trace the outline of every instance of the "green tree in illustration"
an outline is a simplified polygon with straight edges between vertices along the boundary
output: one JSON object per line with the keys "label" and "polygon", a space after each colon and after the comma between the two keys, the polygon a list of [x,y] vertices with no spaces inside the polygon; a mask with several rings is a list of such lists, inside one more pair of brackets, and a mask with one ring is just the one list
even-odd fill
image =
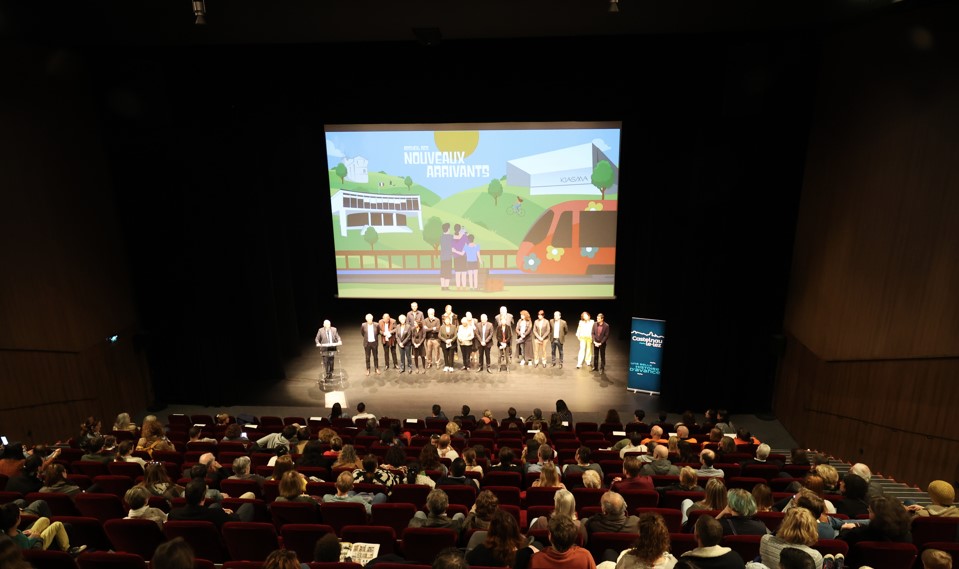
{"label": "green tree in illustration", "polygon": [[364,240],[369,244],[372,250],[374,249],[374,245],[378,240],[378,233],[374,227],[370,226],[363,233]]}
{"label": "green tree in illustration", "polygon": [[488,186],[488,194],[492,196],[494,200],[494,206],[498,204],[498,199],[503,193],[503,187],[501,183],[498,179],[492,179]]}
{"label": "green tree in illustration", "polygon": [[595,166],[591,178],[591,183],[599,189],[601,190],[602,198],[605,201],[605,191],[614,183],[615,179],[614,172],[611,164],[606,160],[600,160]]}
{"label": "green tree in illustration", "polygon": [[411,190],[412,184],[413,186],[413,181],[411,177],[407,175],[404,179],[403,183],[407,186],[408,190]]}
{"label": "green tree in illustration", "polygon": [[333,172],[341,179],[342,184],[345,180],[345,176],[347,175],[348,171],[346,167],[343,163],[338,163]]}
{"label": "green tree in illustration", "polygon": [[427,220],[422,233],[423,238],[426,243],[433,247],[434,252],[438,250],[442,233],[442,222],[439,217],[433,216]]}

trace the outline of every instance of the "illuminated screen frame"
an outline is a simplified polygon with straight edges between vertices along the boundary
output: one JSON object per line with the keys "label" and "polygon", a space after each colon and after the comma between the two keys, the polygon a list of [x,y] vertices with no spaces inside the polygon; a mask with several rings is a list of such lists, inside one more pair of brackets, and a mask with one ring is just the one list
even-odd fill
{"label": "illuminated screen frame", "polygon": [[619,168],[622,125],[620,121],[564,122],[325,125],[333,240],[338,298],[614,299]]}

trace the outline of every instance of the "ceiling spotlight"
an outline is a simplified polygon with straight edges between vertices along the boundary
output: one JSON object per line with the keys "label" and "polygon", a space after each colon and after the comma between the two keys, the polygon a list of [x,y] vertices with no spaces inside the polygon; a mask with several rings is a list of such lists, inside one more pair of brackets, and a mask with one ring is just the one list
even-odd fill
{"label": "ceiling spotlight", "polygon": [[195,25],[206,25],[205,14],[206,16],[206,9],[205,0],[192,0],[193,10],[196,17]]}
{"label": "ceiling spotlight", "polygon": [[609,0],[609,6],[608,11],[612,13],[618,13],[619,11],[619,0]]}

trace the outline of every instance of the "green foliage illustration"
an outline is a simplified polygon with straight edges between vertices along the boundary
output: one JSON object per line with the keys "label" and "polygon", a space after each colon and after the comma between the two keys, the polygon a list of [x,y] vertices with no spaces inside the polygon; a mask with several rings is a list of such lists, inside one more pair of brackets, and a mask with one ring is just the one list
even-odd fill
{"label": "green foliage illustration", "polygon": [[608,160],[600,160],[595,166],[591,178],[591,183],[599,189],[600,189],[602,196],[602,200],[605,200],[605,191],[615,182],[614,171]]}

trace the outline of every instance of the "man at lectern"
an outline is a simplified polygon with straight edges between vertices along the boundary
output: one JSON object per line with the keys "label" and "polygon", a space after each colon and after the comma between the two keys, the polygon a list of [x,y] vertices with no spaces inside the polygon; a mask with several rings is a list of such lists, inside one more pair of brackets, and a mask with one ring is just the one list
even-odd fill
{"label": "man at lectern", "polygon": [[323,325],[319,330],[315,338],[316,347],[322,347],[325,366],[325,379],[331,379],[334,367],[334,357],[337,346],[343,345],[336,328],[331,326],[330,320],[324,320]]}

